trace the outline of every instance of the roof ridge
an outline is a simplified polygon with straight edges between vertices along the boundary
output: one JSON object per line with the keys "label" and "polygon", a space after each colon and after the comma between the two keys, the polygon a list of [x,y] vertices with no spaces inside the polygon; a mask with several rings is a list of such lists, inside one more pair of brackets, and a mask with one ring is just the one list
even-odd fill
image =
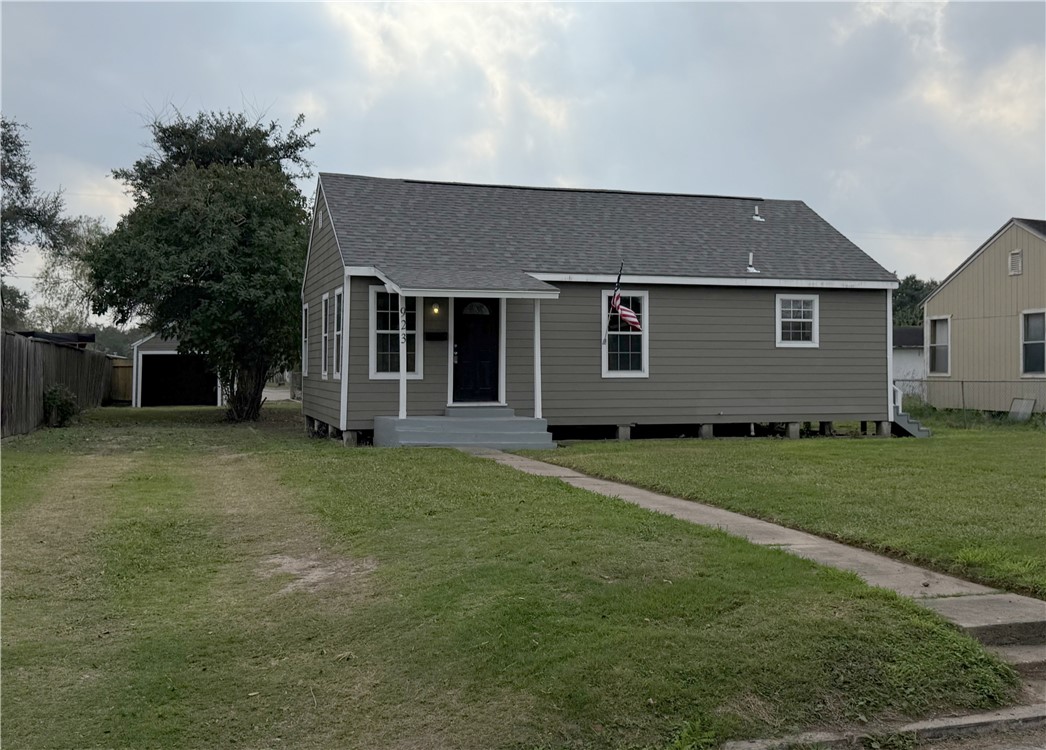
{"label": "roof ridge", "polygon": [[767,199],[755,196],[737,196],[660,191],[646,191],[600,188],[579,188],[552,186],[537,186],[491,183],[484,183],[398,178],[390,178],[330,172],[320,172],[320,176],[327,175],[334,177],[354,178],[411,184],[423,184],[453,187],[475,187],[512,190],[606,194],[643,195],[665,197],[678,197],[767,202],[802,202],[797,200],[777,199]]}

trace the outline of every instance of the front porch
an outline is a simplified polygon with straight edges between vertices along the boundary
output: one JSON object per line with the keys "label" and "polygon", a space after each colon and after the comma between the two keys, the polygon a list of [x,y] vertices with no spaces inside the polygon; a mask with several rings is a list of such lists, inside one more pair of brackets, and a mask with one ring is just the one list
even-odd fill
{"label": "front porch", "polygon": [[478,446],[508,449],[545,449],[555,447],[545,419],[516,416],[514,410],[505,406],[452,406],[447,408],[444,416],[388,417],[376,417],[374,421],[374,445],[384,447],[413,446]]}

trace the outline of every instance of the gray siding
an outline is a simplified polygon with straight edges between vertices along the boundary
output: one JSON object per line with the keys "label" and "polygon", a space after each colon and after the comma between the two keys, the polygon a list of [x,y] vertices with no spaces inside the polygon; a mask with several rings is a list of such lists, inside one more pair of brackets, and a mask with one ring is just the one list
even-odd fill
{"label": "gray siding", "polygon": [[[369,298],[371,286],[384,286],[377,278],[353,277],[351,281],[350,320],[349,330],[351,345],[349,353],[349,401],[347,429],[372,429],[374,416],[396,416],[399,409],[399,384],[397,379],[372,380],[370,376],[369,351]],[[422,341],[424,379],[407,381],[407,414],[414,416],[443,416],[447,403],[447,377],[448,341]],[[446,330],[445,321],[451,310],[445,299],[441,300],[442,309],[440,318],[436,319],[428,308],[432,300],[419,299],[419,305],[425,316],[423,331]]]}
{"label": "gray siding", "polygon": [[159,336],[155,336],[146,341],[138,346],[138,351],[143,352],[168,351],[177,351],[179,344],[179,340],[175,339],[165,339]]}
{"label": "gray siding", "polygon": [[[821,290],[725,287],[649,287],[648,325],[650,346],[649,379],[602,379],[600,363],[600,285],[562,284],[560,300],[542,305],[543,357],[543,412],[551,424],[647,423],[712,423],[819,420],[887,419],[886,291]],[[775,326],[775,293],[819,294],[820,342],[819,348],[777,348]]]}
{"label": "gray siding", "polygon": [[334,236],[330,219],[325,210],[322,192],[318,192],[318,198],[314,218],[322,212],[322,226],[314,230],[306,268],[302,302],[309,304],[309,334],[308,375],[302,378],[302,412],[306,415],[338,428],[340,421],[340,399],[341,381],[334,379],[333,361],[328,368],[328,377],[325,381],[321,376],[322,318],[322,294],[329,293],[331,309],[329,324],[329,356],[333,358],[334,304],[334,291],[343,285],[344,267]]}
{"label": "gray siding", "polygon": [[[712,423],[823,420],[884,420],[888,418],[886,291],[661,286],[649,286],[650,377],[635,379],[603,379],[601,372],[601,285],[559,283],[561,298],[541,302],[543,415],[552,425]],[[368,380],[368,290],[373,279],[352,280],[349,428],[370,429],[374,416],[398,413],[398,382]],[[521,417],[533,414],[533,301],[507,300],[507,402]],[[819,348],[777,348],[775,325],[775,293],[819,294],[820,342]],[[408,381],[408,413],[412,415],[442,415],[447,403],[447,342],[424,342],[424,380]]]}

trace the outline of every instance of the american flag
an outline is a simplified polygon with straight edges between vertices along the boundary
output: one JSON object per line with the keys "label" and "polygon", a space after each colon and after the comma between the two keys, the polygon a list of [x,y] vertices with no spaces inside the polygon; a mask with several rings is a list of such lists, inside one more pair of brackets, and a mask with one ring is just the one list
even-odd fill
{"label": "american flag", "polygon": [[623,270],[623,262],[622,262],[616,282],[611,302],[611,308],[619,314],[620,318],[632,328],[638,331],[642,331],[640,322],[636,314],[628,307],[621,304],[620,281]]}

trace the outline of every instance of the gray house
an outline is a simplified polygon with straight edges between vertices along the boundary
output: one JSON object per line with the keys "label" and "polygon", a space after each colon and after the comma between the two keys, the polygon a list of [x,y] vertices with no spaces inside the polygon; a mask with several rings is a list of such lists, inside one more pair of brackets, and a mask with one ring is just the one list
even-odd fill
{"label": "gray house", "polygon": [[[354,440],[370,434],[378,445],[425,444],[550,445],[549,430],[649,431],[686,425],[706,436],[729,425],[781,423],[797,436],[800,421],[874,421],[885,435],[897,417],[891,379],[891,296],[898,280],[802,202],[753,198],[445,183],[321,173],[302,291],[303,410],[309,429]],[[620,304],[636,313],[638,330],[611,303],[621,264]]]}

